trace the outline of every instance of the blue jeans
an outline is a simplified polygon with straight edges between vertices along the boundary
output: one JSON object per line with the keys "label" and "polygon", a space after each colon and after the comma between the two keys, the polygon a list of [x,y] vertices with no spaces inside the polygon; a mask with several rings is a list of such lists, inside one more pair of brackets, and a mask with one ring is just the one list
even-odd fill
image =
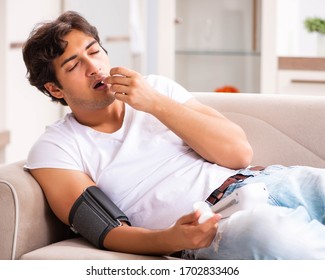
{"label": "blue jeans", "polygon": [[237,260],[242,259],[321,259],[325,260],[325,169],[298,166],[288,167],[273,165],[260,172],[244,170],[239,173],[256,176],[247,178],[242,182],[230,185],[225,195],[227,195],[237,188],[249,183],[264,182],[268,188],[269,194],[268,204],[259,206],[252,210],[235,212],[231,217],[221,220],[215,239],[209,247],[196,250],[186,250],[183,254],[183,258],[194,259],[221,259],[226,260],[233,259]]}

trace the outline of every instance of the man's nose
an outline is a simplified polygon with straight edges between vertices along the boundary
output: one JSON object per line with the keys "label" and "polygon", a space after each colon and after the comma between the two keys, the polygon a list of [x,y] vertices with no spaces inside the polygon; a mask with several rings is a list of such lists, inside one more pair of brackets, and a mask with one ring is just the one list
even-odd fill
{"label": "man's nose", "polygon": [[101,69],[97,64],[90,60],[88,60],[87,63],[87,71],[86,75],[88,76],[92,76],[97,75],[100,71]]}

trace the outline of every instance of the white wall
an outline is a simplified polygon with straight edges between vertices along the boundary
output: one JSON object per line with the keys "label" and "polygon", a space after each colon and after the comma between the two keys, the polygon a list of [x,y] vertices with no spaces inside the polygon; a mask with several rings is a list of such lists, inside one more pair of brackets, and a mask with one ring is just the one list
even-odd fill
{"label": "white wall", "polygon": [[[5,96],[6,116],[5,118],[6,126],[10,131],[11,137],[10,142],[6,150],[5,157],[6,162],[13,162],[26,158],[29,150],[38,137],[44,130],[46,125],[58,119],[60,115],[60,106],[51,102],[51,101],[35,88],[30,86],[26,78],[26,69],[23,61],[21,47],[10,47],[10,44],[22,44],[27,38],[30,32],[36,23],[44,20],[57,17],[61,10],[60,1],[54,0],[31,0],[27,1],[23,0],[6,0],[6,21],[5,28],[7,44],[5,51],[7,65],[4,68],[7,74],[6,79]],[[38,7],[34,9],[30,7]]]}
{"label": "white wall", "polygon": [[149,74],[154,74],[163,75],[172,79],[174,78],[175,74],[175,30],[174,26],[175,14],[175,0],[146,0],[146,49],[147,53],[146,62],[146,72]]}
{"label": "white wall", "polygon": [[317,34],[308,32],[304,26],[304,20],[308,17],[319,17],[325,19],[325,0],[288,0],[284,1],[278,0],[277,7],[277,15],[276,19],[277,25],[277,56],[317,56]]}
{"label": "white wall", "polygon": [[5,94],[6,86],[6,82],[7,72],[5,71],[7,63],[6,54],[7,45],[6,26],[6,2],[4,1],[0,1],[0,26],[4,27],[0,29],[0,59],[1,63],[0,70],[0,98],[1,102],[0,103],[0,130],[3,130],[5,127],[5,102],[6,98]]}
{"label": "white wall", "polygon": [[[6,68],[7,63],[6,54],[7,45],[6,34],[6,2],[2,0],[0,2],[0,39],[1,37],[0,44],[0,62],[1,60],[0,69],[0,131],[2,131],[6,129],[6,93],[5,95],[6,89],[6,79],[7,75]],[[5,154],[4,149],[0,149],[0,163],[4,162],[5,158]]]}
{"label": "white wall", "polygon": [[276,14],[277,10],[277,0],[272,1],[266,0],[262,0],[262,19],[261,42],[261,93],[271,94],[276,92],[277,68],[278,68],[277,55],[276,53],[277,35]]}

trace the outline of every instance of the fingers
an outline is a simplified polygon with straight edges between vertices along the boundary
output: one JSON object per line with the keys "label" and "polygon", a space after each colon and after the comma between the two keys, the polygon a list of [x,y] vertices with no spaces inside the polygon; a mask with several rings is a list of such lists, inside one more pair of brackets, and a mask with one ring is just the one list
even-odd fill
{"label": "fingers", "polygon": [[131,77],[136,77],[140,75],[138,72],[131,70],[127,68],[121,67],[115,67],[110,70],[110,76],[107,76],[103,81],[104,83],[109,84],[113,84],[130,85]]}
{"label": "fingers", "polygon": [[[183,216],[176,222],[179,224],[198,224],[198,219],[199,221],[200,214],[199,210],[197,210],[189,214]],[[214,214],[211,218],[207,219],[202,225],[206,224],[209,226],[217,224],[221,219],[223,217],[219,214]]]}
{"label": "fingers", "polygon": [[141,78],[141,76],[138,72],[122,67],[115,67],[110,70],[110,76],[108,76],[102,81],[106,84],[110,84],[111,86],[111,90],[112,92],[121,93],[126,93],[130,90],[129,87],[134,87],[138,86],[139,83],[137,81],[140,76]]}
{"label": "fingers", "polygon": [[113,84],[122,85],[128,86],[130,83],[131,79],[128,77],[117,75],[118,76],[114,75],[116,76],[109,76],[104,79],[103,82],[107,84],[110,84],[115,85]]}
{"label": "fingers", "polygon": [[139,73],[133,70],[123,67],[113,67],[115,68],[111,68],[110,73],[111,76],[117,75],[121,75],[126,77],[130,77],[139,75]]}
{"label": "fingers", "polygon": [[130,89],[129,90],[129,86],[125,85],[115,84],[111,84],[110,91],[116,93],[124,93],[122,94],[128,93]]}
{"label": "fingers", "polygon": [[183,216],[176,222],[179,224],[188,224],[197,223],[198,219],[199,219],[200,213],[199,211],[195,211],[191,213]]}
{"label": "fingers", "polygon": [[221,217],[220,215],[216,214],[204,222],[200,224],[198,222],[197,225],[198,231],[201,231],[202,233],[214,232],[217,230],[218,226],[218,222],[220,221]]}
{"label": "fingers", "polygon": [[208,247],[211,243],[215,237],[218,227],[218,223],[221,218],[221,214],[215,214],[205,222],[201,224],[197,223],[200,216],[200,212],[198,210],[189,214],[182,216],[171,229],[174,235],[176,240],[181,244],[182,249],[188,248],[194,249]]}
{"label": "fingers", "polygon": [[104,83],[110,84],[110,92],[114,94],[116,99],[125,103],[137,110],[146,112],[150,113],[155,109],[155,104],[159,102],[159,98],[157,98],[157,91],[152,88],[143,76],[138,73],[138,72],[121,67],[111,68],[110,74],[112,75],[105,78]]}
{"label": "fingers", "polygon": [[219,222],[221,220],[222,216],[221,214],[217,213],[218,214],[215,214],[210,218],[205,222],[211,223],[214,223],[215,224]]}
{"label": "fingers", "polygon": [[115,92],[115,97],[116,99],[125,103],[127,103],[127,95],[125,93]]}

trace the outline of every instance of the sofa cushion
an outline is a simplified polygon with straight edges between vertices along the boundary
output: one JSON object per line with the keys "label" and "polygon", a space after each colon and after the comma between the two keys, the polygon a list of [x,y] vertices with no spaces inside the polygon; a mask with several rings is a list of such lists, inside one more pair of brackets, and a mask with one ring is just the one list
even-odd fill
{"label": "sofa cushion", "polygon": [[41,248],[22,255],[21,259],[26,260],[73,260],[77,259],[90,260],[154,260],[169,259],[169,257],[165,257],[140,255],[130,254],[108,251],[103,250],[99,250],[89,243],[84,239],[79,237],[58,242]]}

